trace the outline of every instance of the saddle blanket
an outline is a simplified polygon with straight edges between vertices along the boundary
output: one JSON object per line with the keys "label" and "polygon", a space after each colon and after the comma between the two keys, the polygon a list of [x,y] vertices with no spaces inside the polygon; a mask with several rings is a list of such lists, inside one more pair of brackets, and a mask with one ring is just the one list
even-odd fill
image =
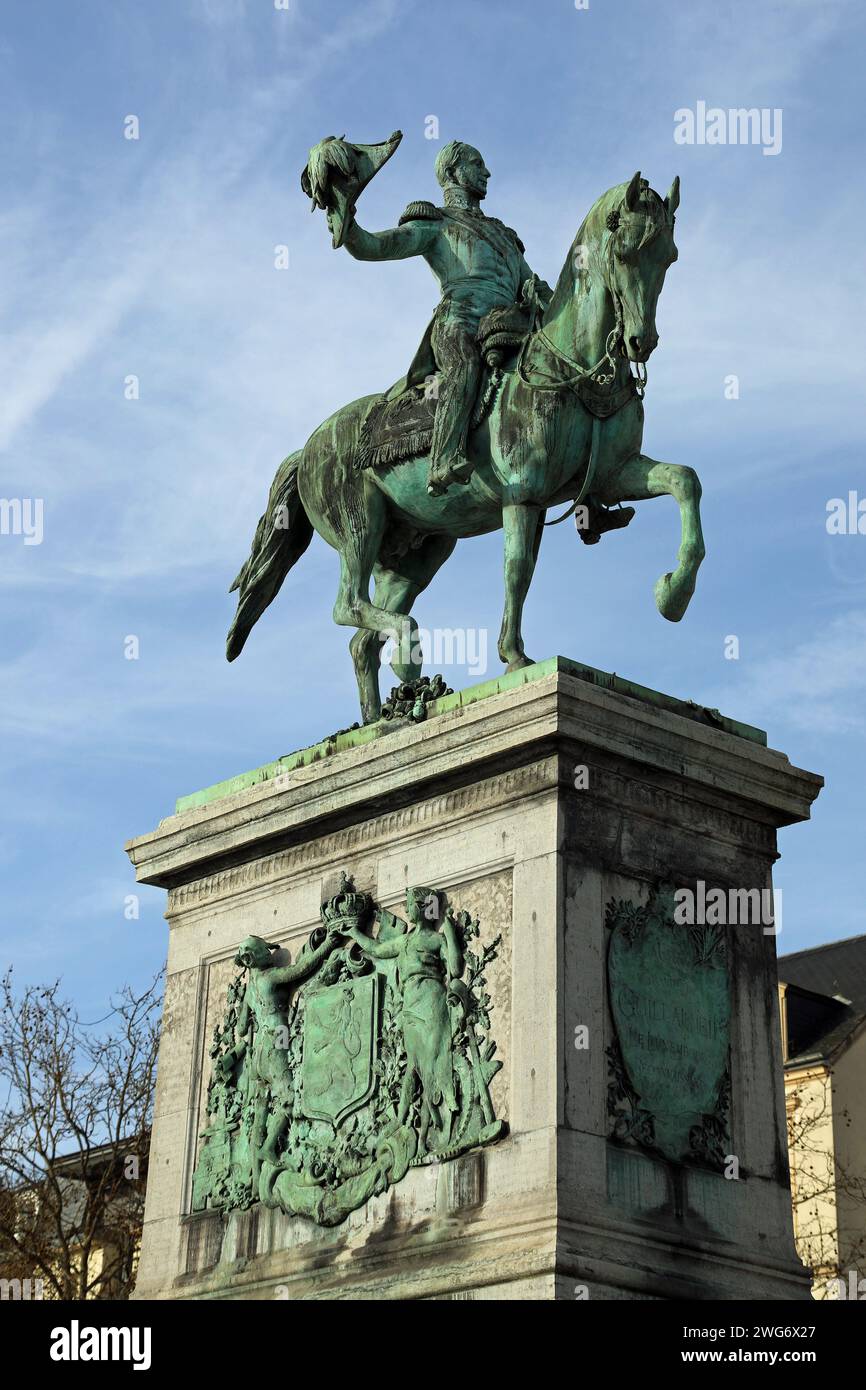
{"label": "saddle blanket", "polygon": [[[427,395],[424,386],[408,388],[392,400],[383,394],[372,404],[363,423],[356,467],[360,469],[381,467],[426,454],[431,447],[436,404],[436,398]],[[495,368],[485,372],[469,430],[477,428],[490,413],[502,378],[501,369]]]}

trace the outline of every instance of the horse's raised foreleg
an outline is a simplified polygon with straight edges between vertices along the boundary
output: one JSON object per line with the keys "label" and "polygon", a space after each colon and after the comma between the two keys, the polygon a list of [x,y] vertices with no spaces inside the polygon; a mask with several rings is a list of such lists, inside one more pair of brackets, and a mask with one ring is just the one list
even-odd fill
{"label": "horse's raised foreleg", "polygon": [[523,609],[534,571],[542,535],[542,511],[537,507],[520,504],[510,504],[503,507],[505,593],[505,601],[502,625],[498,645],[498,653],[509,672],[532,664],[532,660],[525,655],[521,630]]}
{"label": "horse's raised foreleg", "polygon": [[681,537],[676,569],[660,577],[655,586],[655,599],[659,612],[670,621],[678,621],[683,617],[695,589],[698,570],[705,554],[700,514],[701,485],[697,473],[689,466],[661,462],[638,454],[613,475],[597,493],[607,505],[617,502],[643,500],[662,495],[670,495],[679,503],[681,518]]}

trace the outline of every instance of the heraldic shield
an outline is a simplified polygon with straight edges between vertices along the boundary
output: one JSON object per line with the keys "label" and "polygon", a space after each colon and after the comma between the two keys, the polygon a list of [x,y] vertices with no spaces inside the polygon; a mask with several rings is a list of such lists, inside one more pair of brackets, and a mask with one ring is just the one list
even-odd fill
{"label": "heraldic shield", "polygon": [[372,974],[316,991],[308,996],[304,1009],[301,1079],[301,1110],[308,1118],[326,1120],[335,1126],[369,1099],[375,1086],[375,1075],[378,1005],[378,975]]}

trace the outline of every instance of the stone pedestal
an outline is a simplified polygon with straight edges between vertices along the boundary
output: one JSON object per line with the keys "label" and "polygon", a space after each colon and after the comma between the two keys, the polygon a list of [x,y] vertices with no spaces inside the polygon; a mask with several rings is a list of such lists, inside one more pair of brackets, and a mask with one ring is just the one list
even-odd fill
{"label": "stone pedestal", "polygon": [[[452,1298],[497,1299],[808,1298],[808,1278],[793,1248],[778,1022],[774,934],[759,922],[711,928],[661,921],[662,887],[732,891],[769,886],[778,827],[807,818],[822,779],[793,767],[755,728],[557,658],[439,701],[423,724],[358,730],[182,800],[176,813],[127,847],[140,881],[168,888],[168,976],[138,1298]],[[331,1228],[257,1204],[243,1212],[193,1211],[192,1181],[205,1114],[211,1034],[222,1013],[236,947],[250,933],[280,944],[294,960],[343,869],[384,907],[402,915],[408,885],[443,886],[453,904],[480,918],[483,941],[501,933],[500,953],[488,971],[492,1031],[504,1066],[491,1084],[492,1101],[509,1128],[499,1141],[450,1160],[420,1165]],[[676,1117],[677,1096],[703,1084],[715,1097],[694,1124]]]}

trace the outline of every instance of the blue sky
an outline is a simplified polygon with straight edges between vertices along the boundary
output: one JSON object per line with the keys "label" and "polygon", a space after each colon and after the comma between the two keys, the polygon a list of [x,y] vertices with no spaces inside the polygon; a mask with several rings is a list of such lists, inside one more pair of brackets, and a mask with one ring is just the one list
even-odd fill
{"label": "blue sky", "polygon": [[[340,403],[389,384],[405,370],[435,302],[435,283],[423,263],[365,266],[332,251],[322,216],[311,217],[297,182],[310,145],[329,133],[372,142],[401,127],[406,139],[358,210],[364,226],[390,226],[410,199],[437,197],[431,165],[446,139],[477,143],[493,173],[486,209],[520,230],[531,265],[553,282],[584,213],[601,191],[640,170],[662,194],[680,173],[679,263],[671,269],[658,311],[661,344],[650,363],[645,451],[697,467],[702,480],[708,555],[690,611],[678,627],[656,615],[651,586],[675,557],[679,516],[669,498],[642,504],[628,532],[587,550],[567,525],[547,533],[523,628],[531,655],[564,654],[767,728],[771,745],[828,779],[811,824],[782,831],[783,951],[865,930],[861,888],[866,740],[866,535],[828,536],[827,500],[866,488],[863,445],[863,6],[847,0],[593,0],[582,12],[570,1],[291,0],[286,12],[267,0],[5,1],[0,20],[0,469],[0,496],[44,498],[43,544],[0,535],[3,640],[0,664],[0,954],[25,980],[61,976],[84,1009],[101,1010],[111,987],[145,980],[165,957],[164,894],[144,888],[139,921],[124,919],[124,896],[135,889],[122,842],[153,827],[181,795],[302,746],[357,717],[346,631],[331,624],[337,558],[317,539],[232,667],[222,653],[234,603],[226,591],[247,549],[276,464]],[[492,667],[501,611],[501,539],[465,541],[416,608],[422,626],[489,628]],[[783,148],[675,144],[674,111],[697,105],[781,109]],[[124,117],[139,117],[140,139],[124,140]],[[275,245],[289,246],[289,270],[274,269]],[[740,660],[724,659],[728,635],[740,638]],[[126,636],[139,638],[139,660],[124,659]],[[739,377],[739,400],[725,399],[727,376]],[[139,400],[124,398],[128,376],[139,377]],[[438,117],[440,140],[425,138],[427,116]],[[465,671],[445,670],[452,684],[470,683]]]}

